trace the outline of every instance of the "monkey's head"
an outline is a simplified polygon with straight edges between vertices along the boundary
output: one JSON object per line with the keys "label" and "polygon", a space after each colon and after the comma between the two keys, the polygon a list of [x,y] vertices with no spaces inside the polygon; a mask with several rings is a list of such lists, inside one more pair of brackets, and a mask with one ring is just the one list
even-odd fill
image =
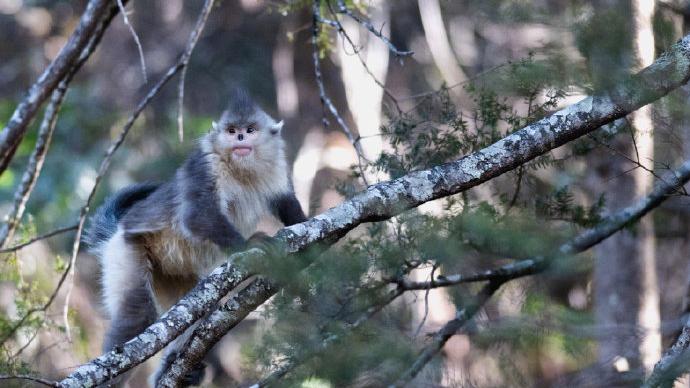
{"label": "monkey's head", "polygon": [[255,163],[273,160],[279,155],[283,155],[284,143],[281,134],[283,122],[277,122],[259,107],[243,89],[236,89],[233,93],[230,103],[217,122],[213,121],[213,127],[209,135],[210,142],[215,152],[221,154],[224,159],[240,167],[251,168]]}

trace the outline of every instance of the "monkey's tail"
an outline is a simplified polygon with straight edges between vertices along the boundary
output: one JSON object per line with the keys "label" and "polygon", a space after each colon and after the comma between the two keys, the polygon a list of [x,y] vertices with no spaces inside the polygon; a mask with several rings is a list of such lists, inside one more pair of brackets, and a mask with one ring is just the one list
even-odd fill
{"label": "monkey's tail", "polygon": [[102,244],[109,240],[116,232],[118,223],[127,210],[137,202],[145,199],[159,187],[159,184],[145,183],[147,184],[138,184],[129,186],[121,190],[110,197],[100,206],[90,220],[90,224],[85,234],[83,241],[92,253],[98,253]]}

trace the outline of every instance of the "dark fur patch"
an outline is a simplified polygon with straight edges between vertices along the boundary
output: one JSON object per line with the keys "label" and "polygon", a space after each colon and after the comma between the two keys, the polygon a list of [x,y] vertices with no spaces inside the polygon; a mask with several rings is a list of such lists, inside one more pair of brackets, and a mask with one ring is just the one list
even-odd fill
{"label": "dark fur patch", "polygon": [[165,182],[152,194],[144,200],[136,203],[121,220],[126,234],[135,233],[155,232],[170,226],[176,207],[176,188],[174,182]]}
{"label": "dark fur patch", "polygon": [[221,212],[219,198],[217,194],[215,181],[210,173],[211,169],[209,162],[200,150],[190,156],[183,168],[184,175],[183,184],[184,201],[188,204],[183,219],[186,227],[195,235],[211,241],[223,248],[238,247],[244,244],[244,239],[240,234]]}
{"label": "dark fur patch", "polygon": [[119,221],[134,204],[145,199],[153,193],[159,186],[158,184],[139,184],[127,187],[121,190],[109,198],[101,205],[90,219],[89,226],[86,231],[84,239],[85,245],[92,250],[96,250],[100,244],[110,239],[117,229],[117,225]]}

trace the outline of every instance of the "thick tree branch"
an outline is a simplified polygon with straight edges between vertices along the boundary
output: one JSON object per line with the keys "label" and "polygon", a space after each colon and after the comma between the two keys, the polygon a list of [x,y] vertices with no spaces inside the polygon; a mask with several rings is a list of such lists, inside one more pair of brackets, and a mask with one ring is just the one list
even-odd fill
{"label": "thick tree branch", "polygon": [[[411,173],[397,179],[373,185],[340,205],[302,223],[280,230],[276,236],[286,244],[288,252],[299,252],[318,243],[332,243],[361,223],[384,220],[429,201],[462,192],[500,175],[542,154],[619,118],[659,98],[686,82],[690,76],[690,36],[687,36],[651,65],[609,94],[590,97],[519,130],[487,147],[453,162]],[[215,270],[155,323],[120,349],[103,355],[79,368],[61,382],[61,386],[93,386],[118,375],[149,358],[189,327],[204,314],[229,291],[249,275],[226,263]],[[236,254],[232,257],[261,254],[259,250]]]}
{"label": "thick tree branch", "polygon": [[0,134],[0,174],[5,171],[30,124],[42,104],[74,65],[88,43],[107,9],[115,4],[108,0],[91,0],[87,5],[78,25],[61,51],[30,89],[22,102],[18,105],[10,119]]}

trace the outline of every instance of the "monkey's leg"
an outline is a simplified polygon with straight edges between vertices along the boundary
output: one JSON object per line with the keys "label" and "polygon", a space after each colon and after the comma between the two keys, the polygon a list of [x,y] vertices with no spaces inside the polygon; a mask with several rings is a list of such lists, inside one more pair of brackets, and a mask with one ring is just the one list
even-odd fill
{"label": "monkey's leg", "polygon": [[[166,347],[161,363],[156,371],[151,377],[149,384],[153,387],[157,386],[163,372],[166,371],[178,356],[179,352],[188,340],[197,326],[197,323],[189,328],[181,335]],[[181,383],[181,387],[195,386],[200,385],[204,378],[205,374],[206,362],[200,362],[189,372],[184,377]]]}
{"label": "monkey's leg", "polygon": [[[106,333],[103,345],[103,351],[117,350],[119,346],[133,338],[154,322],[157,315],[147,276],[148,271],[144,257],[135,246],[125,240],[122,232],[118,231],[104,246],[101,257],[103,273],[102,278],[104,302],[111,318],[110,324]],[[122,385],[126,381],[128,373],[108,383],[112,386]]]}

